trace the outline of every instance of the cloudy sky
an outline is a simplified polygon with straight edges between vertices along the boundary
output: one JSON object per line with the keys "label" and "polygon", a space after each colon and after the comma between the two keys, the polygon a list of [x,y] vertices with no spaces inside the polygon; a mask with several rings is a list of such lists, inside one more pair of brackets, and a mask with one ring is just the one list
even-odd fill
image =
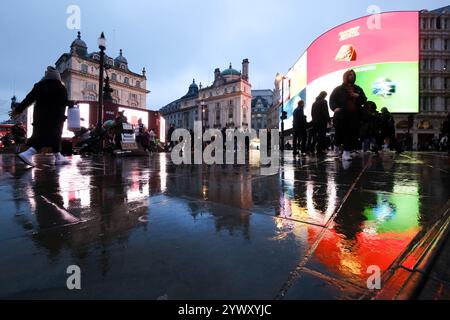
{"label": "cloudy sky", "polygon": [[250,59],[250,79],[254,89],[272,89],[275,73],[286,72],[314,39],[327,30],[341,23],[367,14],[367,8],[371,5],[377,5],[382,11],[434,9],[448,5],[448,0],[343,0],[339,1],[269,0],[115,0],[102,1],[67,0],[1,0],[0,5],[0,30],[2,30],[0,56],[0,120],[6,120],[10,99],[14,92],[21,101],[36,80],[40,80],[47,65],[53,65],[62,53],[68,52],[71,42],[75,39],[77,30],[67,28],[68,15],[67,10],[70,5],[78,5],[81,11],[81,32],[90,52],[97,50],[97,39],[102,30],[108,39],[107,54],[116,58],[121,47],[132,71],[139,72],[146,66],[148,79],[147,88],[151,91],[147,99],[148,109],[158,109],[173,100],[185,94],[193,78],[205,85],[212,84],[214,68],[227,68],[230,62],[240,71],[242,59]]}

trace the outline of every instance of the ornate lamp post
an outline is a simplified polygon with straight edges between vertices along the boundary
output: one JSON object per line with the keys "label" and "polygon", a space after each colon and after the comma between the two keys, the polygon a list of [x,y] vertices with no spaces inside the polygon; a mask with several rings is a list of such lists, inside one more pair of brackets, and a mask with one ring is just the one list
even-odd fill
{"label": "ornate lamp post", "polygon": [[98,44],[100,51],[100,63],[99,84],[99,89],[98,110],[98,121],[97,126],[99,130],[101,130],[103,122],[103,96],[104,72],[104,62],[106,46],[106,39],[103,32],[102,31],[101,35],[98,40]]}

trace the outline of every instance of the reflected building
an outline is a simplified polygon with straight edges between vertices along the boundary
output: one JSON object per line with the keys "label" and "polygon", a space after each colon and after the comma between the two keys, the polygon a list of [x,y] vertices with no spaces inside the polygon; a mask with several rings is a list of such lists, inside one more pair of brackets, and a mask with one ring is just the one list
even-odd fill
{"label": "reflected building", "polygon": [[26,188],[26,192],[35,220],[33,239],[38,246],[47,249],[49,259],[53,260],[58,259],[64,250],[70,250],[74,255],[75,259],[83,260],[88,254],[89,246],[93,243],[97,243],[102,247],[100,261],[100,270],[104,276],[109,270],[108,257],[108,247],[112,244],[128,243],[128,236],[132,230],[142,225],[139,218],[148,214],[150,185],[148,179],[141,178],[136,168],[125,166],[123,162],[105,158],[105,162],[101,164],[102,168],[97,165],[92,167],[80,166],[74,163],[72,165],[54,169],[53,173],[35,168],[30,171],[32,175],[30,183]]}

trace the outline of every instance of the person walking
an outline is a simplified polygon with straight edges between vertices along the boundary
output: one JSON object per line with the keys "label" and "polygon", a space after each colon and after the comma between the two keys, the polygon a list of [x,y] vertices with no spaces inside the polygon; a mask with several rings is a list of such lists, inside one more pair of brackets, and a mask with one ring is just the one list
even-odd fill
{"label": "person walking", "polygon": [[316,151],[318,155],[323,154],[326,147],[326,135],[328,123],[330,122],[330,117],[328,109],[328,104],[326,100],[327,92],[322,91],[316,99],[312,106],[312,121],[313,129],[315,133],[315,137],[314,141],[316,141]]}
{"label": "person walking", "polygon": [[347,70],[343,76],[343,83],[334,89],[330,97],[330,107],[335,113],[335,117],[338,123],[336,127],[336,138],[339,137],[339,143],[342,143],[344,147],[344,151],[342,157],[343,161],[348,161],[352,159],[351,152],[358,150],[358,142],[361,117],[362,107],[366,102],[367,98],[362,88],[355,84],[356,80],[356,73],[352,70]]}
{"label": "person walking", "polygon": [[65,157],[61,155],[61,140],[63,125],[66,119],[65,113],[68,103],[68,96],[66,88],[62,82],[59,72],[53,67],[48,67],[44,77],[41,81],[35,84],[32,90],[20,104],[13,110],[13,116],[18,116],[27,108],[32,104],[35,103],[33,115],[33,131],[32,135],[28,140],[26,145],[30,147],[26,151],[16,154],[18,158],[29,166],[35,166],[32,157],[44,147],[50,147],[54,153],[55,165],[62,165],[70,163]]}
{"label": "person walking", "polygon": [[306,151],[307,133],[307,125],[306,118],[304,114],[304,101],[300,100],[296,108],[293,113],[293,154],[298,156],[299,152],[299,146],[303,155]]}

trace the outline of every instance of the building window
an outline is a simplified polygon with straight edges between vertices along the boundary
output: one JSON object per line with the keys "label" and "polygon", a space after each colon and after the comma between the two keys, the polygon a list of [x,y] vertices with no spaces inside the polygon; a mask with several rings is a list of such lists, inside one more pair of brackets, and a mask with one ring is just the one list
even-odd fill
{"label": "building window", "polygon": [[130,78],[126,77],[125,76],[124,81],[125,84],[129,84],[129,79]]}
{"label": "building window", "polygon": [[233,109],[234,109],[233,107],[229,107],[228,112],[228,118],[230,123],[233,122],[234,114]]}
{"label": "building window", "polygon": [[140,81],[136,81],[136,87],[139,87],[140,89]]}
{"label": "building window", "polygon": [[82,64],[81,67],[81,72],[86,73],[88,73],[88,65],[84,64]]}
{"label": "building window", "polygon": [[221,115],[220,109],[216,109],[216,125],[220,125]]}
{"label": "building window", "polygon": [[425,18],[422,18],[421,21],[421,25],[422,29],[427,29],[427,25],[426,22],[427,22]]}
{"label": "building window", "polygon": [[131,99],[137,100],[137,94],[131,93],[130,93],[129,98],[130,96],[130,100]]}
{"label": "building window", "polygon": [[93,91],[94,91],[98,90],[96,88],[96,84],[94,84],[86,82],[85,85],[85,89]]}
{"label": "building window", "polygon": [[443,41],[444,45],[444,50],[448,50],[449,48],[449,41],[450,40],[446,39]]}
{"label": "building window", "polygon": [[111,77],[112,81],[117,81],[117,75],[114,73],[112,73]]}
{"label": "building window", "polygon": [[225,94],[228,94],[228,88],[225,88],[224,91]]}

